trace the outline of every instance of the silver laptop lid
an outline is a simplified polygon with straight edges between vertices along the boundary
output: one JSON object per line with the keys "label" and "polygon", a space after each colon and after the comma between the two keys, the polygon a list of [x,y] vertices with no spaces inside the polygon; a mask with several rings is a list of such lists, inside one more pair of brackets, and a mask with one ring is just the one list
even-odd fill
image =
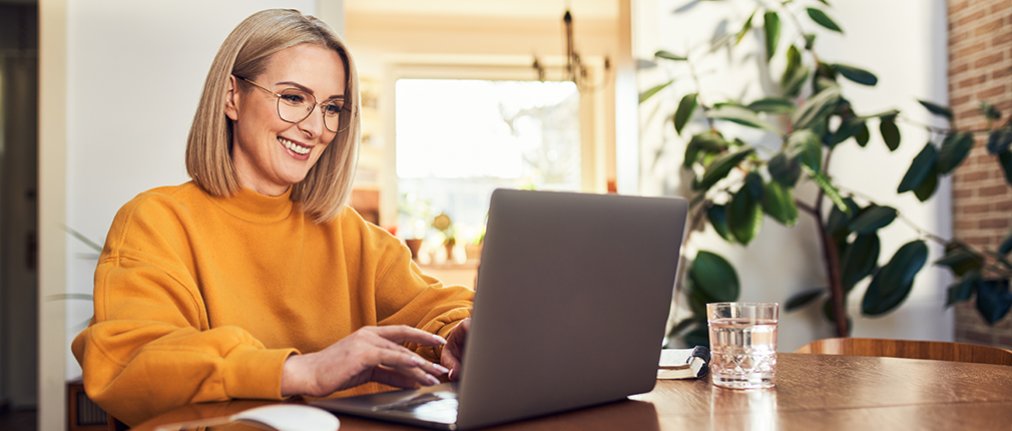
{"label": "silver laptop lid", "polygon": [[615,400],[652,390],[674,285],[687,208],[684,199],[508,190],[498,189],[492,195],[486,236],[476,289],[475,310],[459,390],[458,428],[472,428]]}

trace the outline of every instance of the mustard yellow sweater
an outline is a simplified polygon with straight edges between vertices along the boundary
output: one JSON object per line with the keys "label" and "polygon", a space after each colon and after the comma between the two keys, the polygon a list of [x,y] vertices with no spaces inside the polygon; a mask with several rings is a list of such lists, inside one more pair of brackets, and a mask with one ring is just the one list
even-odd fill
{"label": "mustard yellow sweater", "polygon": [[87,394],[115,417],[131,425],[187,403],[245,398],[281,399],[280,384],[283,363],[289,355],[319,351],[363,326],[405,324],[447,337],[454,324],[469,315],[473,294],[463,287],[443,287],[437,280],[422,274],[401,242],[346,207],[334,221],[317,225],[286,196],[268,197],[245,189],[231,198],[214,198],[191,182],[178,186],[157,188],[139,195],[117,212],[95,272],[94,321],[73,341],[72,350],[82,367]]}

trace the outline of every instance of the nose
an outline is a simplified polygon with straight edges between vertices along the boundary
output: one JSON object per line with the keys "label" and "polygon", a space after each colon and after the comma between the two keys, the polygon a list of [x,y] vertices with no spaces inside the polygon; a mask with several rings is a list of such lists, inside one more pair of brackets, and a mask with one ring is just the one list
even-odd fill
{"label": "nose", "polygon": [[316,104],[307,117],[297,124],[298,128],[309,138],[316,138],[322,136],[325,131],[325,126],[322,111],[322,106]]}

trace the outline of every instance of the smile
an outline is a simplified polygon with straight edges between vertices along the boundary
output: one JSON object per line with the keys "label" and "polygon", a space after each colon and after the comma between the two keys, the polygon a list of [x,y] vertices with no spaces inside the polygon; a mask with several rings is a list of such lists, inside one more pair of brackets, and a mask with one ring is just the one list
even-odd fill
{"label": "smile", "polygon": [[301,145],[278,136],[278,141],[285,147],[295,153],[301,155],[307,155],[311,151],[311,147]]}

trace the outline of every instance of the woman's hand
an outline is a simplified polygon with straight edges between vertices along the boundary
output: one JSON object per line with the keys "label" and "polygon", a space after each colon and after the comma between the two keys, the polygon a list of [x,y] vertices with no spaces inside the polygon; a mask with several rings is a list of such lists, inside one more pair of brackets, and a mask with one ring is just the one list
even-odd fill
{"label": "woman's hand", "polygon": [[465,346],[466,339],[469,329],[471,318],[466,318],[449,334],[446,345],[443,347],[440,359],[441,364],[449,369],[448,379],[454,381],[458,379],[462,370],[462,362]]}
{"label": "woman's hand", "polygon": [[337,391],[372,381],[403,388],[413,388],[438,384],[437,376],[445,374],[449,371],[441,365],[432,363],[404,347],[401,343],[410,342],[425,346],[437,346],[448,342],[439,336],[408,326],[364,327],[318,352],[288,357],[284,365],[281,386],[282,396],[300,395],[325,396]]}

